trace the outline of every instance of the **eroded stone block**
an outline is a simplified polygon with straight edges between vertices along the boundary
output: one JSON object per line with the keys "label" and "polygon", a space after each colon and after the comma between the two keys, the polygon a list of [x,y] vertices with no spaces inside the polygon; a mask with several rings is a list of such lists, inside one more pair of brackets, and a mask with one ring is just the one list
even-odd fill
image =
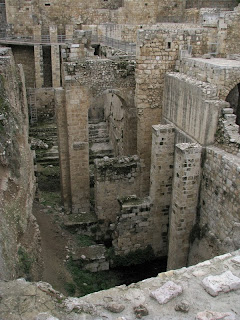
{"label": "eroded stone block", "polygon": [[157,300],[159,304],[164,304],[181,294],[183,290],[181,286],[174,283],[175,282],[169,281],[168,281],[161,287],[150,293],[150,296]]}
{"label": "eroded stone block", "polygon": [[231,320],[235,320],[236,318],[234,314],[230,312],[219,312],[209,311],[205,311],[197,314],[196,319],[197,320]]}
{"label": "eroded stone block", "polygon": [[204,288],[209,294],[213,296],[217,296],[220,292],[228,292],[232,290],[235,290],[240,289],[240,278],[239,278],[234,275],[233,275],[231,271],[227,271],[223,273],[223,274],[215,276],[209,276],[203,279],[202,284]]}

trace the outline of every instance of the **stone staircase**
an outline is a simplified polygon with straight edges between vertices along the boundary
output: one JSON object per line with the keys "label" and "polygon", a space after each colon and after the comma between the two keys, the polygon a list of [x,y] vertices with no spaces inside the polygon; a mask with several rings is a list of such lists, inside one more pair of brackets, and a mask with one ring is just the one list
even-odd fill
{"label": "stone staircase", "polygon": [[95,159],[100,159],[106,156],[110,157],[110,158],[114,156],[113,154],[113,150],[111,144],[109,140],[109,135],[108,131],[107,124],[106,122],[101,122],[97,123],[89,123],[89,161],[91,166],[93,164]]}

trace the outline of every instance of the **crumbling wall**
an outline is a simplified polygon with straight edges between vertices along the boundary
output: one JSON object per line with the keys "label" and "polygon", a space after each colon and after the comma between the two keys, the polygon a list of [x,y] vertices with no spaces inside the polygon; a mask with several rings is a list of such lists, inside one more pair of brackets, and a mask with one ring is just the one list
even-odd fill
{"label": "crumbling wall", "polygon": [[35,191],[35,183],[33,161],[33,156],[28,143],[28,114],[24,81],[24,77],[22,68],[15,66],[13,57],[9,48],[1,48],[0,53],[0,126],[1,133],[0,138],[0,194],[1,198],[0,219],[0,277],[6,279],[12,279],[23,275],[29,277],[38,278],[41,270],[41,262],[39,248],[39,230],[35,219],[32,214],[32,207]]}
{"label": "crumbling wall", "polygon": [[218,98],[225,100],[230,91],[240,82],[240,61],[227,59],[217,58],[212,59],[194,58],[184,58],[181,62],[179,71],[189,76],[201,81],[207,82],[213,85],[217,88],[216,94]]}
{"label": "crumbling wall", "polygon": [[124,199],[120,200],[121,205],[116,221],[114,225],[113,240],[113,246],[115,254],[121,256],[126,255],[130,253],[139,249],[142,250],[146,249],[149,246],[153,247],[154,231],[154,224],[151,218],[151,201],[148,199],[139,200],[139,198],[127,197]]}
{"label": "crumbling wall", "polygon": [[189,264],[191,265],[197,262],[202,261],[238,248],[240,244],[239,240],[240,222],[240,174],[240,160],[239,156],[235,156],[215,147],[207,147],[206,150],[204,166],[203,167],[198,218],[190,236],[191,247],[189,257]]}
{"label": "crumbling wall", "polygon": [[140,183],[141,167],[139,158],[136,155],[131,157],[105,158],[99,160],[95,160],[95,184],[94,188],[95,196],[95,209],[97,216],[99,220],[104,220],[107,222],[115,222],[117,215],[120,210],[120,205],[118,201],[118,197],[126,197],[134,194],[139,196]]}

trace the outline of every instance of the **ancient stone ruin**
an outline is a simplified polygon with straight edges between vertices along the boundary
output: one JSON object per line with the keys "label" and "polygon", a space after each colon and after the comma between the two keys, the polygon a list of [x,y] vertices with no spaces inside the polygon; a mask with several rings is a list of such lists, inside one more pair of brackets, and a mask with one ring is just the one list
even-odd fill
{"label": "ancient stone ruin", "polygon": [[[240,56],[240,6],[236,0],[123,0],[31,1],[0,0],[0,273],[0,320],[14,320],[141,319],[236,319],[240,319]],[[110,284],[111,272],[131,266],[136,273],[142,263],[142,281],[128,285],[131,281],[126,275],[124,280]],[[68,269],[62,279],[70,279],[63,290],[54,281],[54,268],[65,269],[67,265]],[[151,279],[145,268],[156,263],[158,272]],[[107,286],[98,283],[100,274],[105,275]],[[57,258],[48,251],[48,246],[54,247]]]}

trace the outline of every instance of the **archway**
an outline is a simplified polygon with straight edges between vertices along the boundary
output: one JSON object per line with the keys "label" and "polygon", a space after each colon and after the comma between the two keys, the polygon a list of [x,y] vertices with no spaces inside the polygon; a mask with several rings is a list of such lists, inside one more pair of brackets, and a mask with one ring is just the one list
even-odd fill
{"label": "archway", "polygon": [[226,98],[226,101],[229,102],[230,106],[233,110],[233,112],[236,116],[236,122],[240,127],[240,83],[239,83],[230,91]]}

